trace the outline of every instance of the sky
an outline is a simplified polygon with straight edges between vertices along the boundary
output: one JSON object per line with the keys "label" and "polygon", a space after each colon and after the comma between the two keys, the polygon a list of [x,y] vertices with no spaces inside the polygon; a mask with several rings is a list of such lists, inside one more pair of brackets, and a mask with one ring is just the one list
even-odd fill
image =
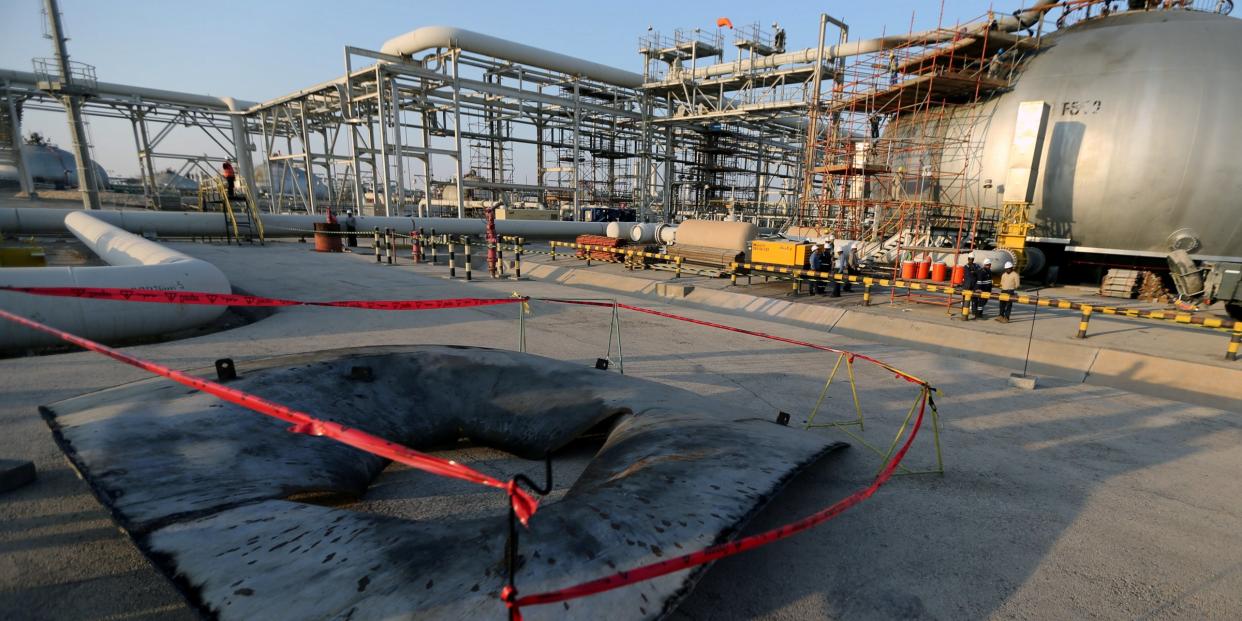
{"label": "sky", "polygon": [[[943,23],[940,0],[840,0],[762,2],[754,0],[678,1],[674,0],[480,1],[350,1],[294,0],[188,2],[180,0],[59,0],[71,59],[95,65],[99,81],[262,101],[344,74],[343,46],[379,49],[387,39],[424,25],[453,25],[637,72],[642,69],[636,41],[650,27],[669,34],[676,28],[713,28],[717,17],[728,17],[738,26],[757,22],[766,28],[777,21],[787,30],[789,50],[815,46],[820,11],[847,22],[855,39],[969,21],[986,13],[994,4],[985,0],[945,0]],[[0,68],[31,71],[31,58],[52,56],[51,42],[43,37],[42,0],[0,0]],[[96,158],[111,174],[135,175],[138,167],[129,123],[96,118],[89,128]],[[64,116],[33,112],[25,122],[24,132],[39,131],[62,145],[70,144]],[[164,146],[196,153],[215,149],[208,143],[187,134]],[[1010,12],[1022,5],[1019,1],[995,4],[997,11]]]}

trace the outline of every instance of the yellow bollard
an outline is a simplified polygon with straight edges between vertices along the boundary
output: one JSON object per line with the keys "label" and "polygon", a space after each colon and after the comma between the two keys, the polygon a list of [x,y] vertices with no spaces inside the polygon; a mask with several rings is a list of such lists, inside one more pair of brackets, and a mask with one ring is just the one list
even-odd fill
{"label": "yellow bollard", "polygon": [[1085,339],[1089,321],[1093,311],[1093,307],[1090,305],[1082,305],[1081,310],[1082,314],[1079,325],[1078,331],[1076,338],[1081,339]]}

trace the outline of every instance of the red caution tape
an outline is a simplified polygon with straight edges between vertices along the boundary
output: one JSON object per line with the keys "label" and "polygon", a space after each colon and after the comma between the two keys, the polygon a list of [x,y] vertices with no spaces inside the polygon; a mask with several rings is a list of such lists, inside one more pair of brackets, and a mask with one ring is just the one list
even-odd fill
{"label": "red caution tape", "polygon": [[519,597],[508,586],[501,594],[501,599],[516,619],[521,620],[520,607],[547,604],[575,599],[615,589],[715,561],[779,541],[815,527],[833,518],[870,497],[890,479],[910,448],[921,426],[930,396],[929,390],[924,388],[918,415],[903,445],[869,486],[812,515],[782,527],[727,543],[714,545],[699,551],[632,569],[558,590]]}
{"label": "red caution tape", "polygon": [[456,298],[432,300],[370,300],[306,301],[255,296],[204,292],[117,288],[75,287],[0,287],[0,289],[37,295],[151,303],[253,307],[318,306],[400,311],[446,309],[525,302],[528,298]]}
{"label": "red caution tape", "polygon": [[853,358],[861,359],[881,367],[895,374],[898,378],[924,386],[929,386],[925,381],[871,357],[840,349],[736,327],[665,312],[625,304],[597,301],[545,298],[538,298],[543,301],[556,303],[593,306],[610,308],[615,307],[690,323],[758,337],[828,352],[845,354]]}
{"label": "red caution tape", "polygon": [[95,342],[0,309],[0,317],[30,328],[55,336],[65,341],[196,389],[251,410],[292,424],[291,432],[330,438],[347,445],[431,473],[505,490],[517,516],[525,526],[537,509],[537,501],[512,481],[502,481],[455,462],[432,456],[386,440],[374,435],[329,421],[318,419],[308,414],[229,387],[129,355]]}

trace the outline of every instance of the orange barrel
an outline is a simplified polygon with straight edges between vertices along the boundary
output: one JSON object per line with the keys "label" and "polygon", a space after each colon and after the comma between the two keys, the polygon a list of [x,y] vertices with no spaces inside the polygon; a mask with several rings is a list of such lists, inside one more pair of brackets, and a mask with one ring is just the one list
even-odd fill
{"label": "orange barrel", "polygon": [[934,282],[945,282],[948,275],[947,265],[943,262],[936,262],[932,265],[931,272],[931,280]]}
{"label": "orange barrel", "polygon": [[341,232],[341,227],[339,223],[333,222],[315,222],[313,226],[315,233],[315,251],[320,252],[343,252],[342,236],[334,234]]}
{"label": "orange barrel", "polygon": [[951,284],[955,286],[962,284],[965,279],[965,266],[954,266],[952,269],[952,277]]}
{"label": "orange barrel", "polygon": [[900,275],[901,279],[905,280],[909,280],[914,278],[916,274],[916,261],[903,261],[902,263]]}
{"label": "orange barrel", "polygon": [[925,259],[917,264],[917,278],[921,280],[926,280],[930,278],[931,268],[931,262],[929,259]]}

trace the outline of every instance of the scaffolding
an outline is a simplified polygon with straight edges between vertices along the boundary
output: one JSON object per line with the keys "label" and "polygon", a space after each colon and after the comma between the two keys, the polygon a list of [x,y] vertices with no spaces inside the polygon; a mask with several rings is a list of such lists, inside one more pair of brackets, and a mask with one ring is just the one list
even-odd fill
{"label": "scaffolding", "polygon": [[639,50],[644,60],[643,91],[666,111],[666,116],[650,121],[655,128],[664,130],[665,194],[668,198],[664,216],[667,220],[736,218],[775,228],[787,222],[799,197],[805,121],[813,85],[828,69],[810,62],[765,63],[766,58],[784,51],[785,33],[776,24],[770,32],[753,23],[733,31],[730,43],[736,51],[735,59],[726,62],[726,38],[724,30],[677,30],[670,38],[653,31],[640,39]]}
{"label": "scaffolding", "polygon": [[897,270],[903,262],[934,256],[952,266],[959,263],[959,255],[990,241],[995,233],[998,215],[995,209],[979,207],[977,172],[983,137],[975,135],[983,110],[979,101],[1007,87],[1017,64],[1038,47],[1038,38],[986,28],[976,31],[940,26],[917,36],[912,29],[901,45],[850,58],[812,115],[804,183],[806,197],[798,214],[798,224],[828,231],[836,239],[858,241],[861,259]]}

